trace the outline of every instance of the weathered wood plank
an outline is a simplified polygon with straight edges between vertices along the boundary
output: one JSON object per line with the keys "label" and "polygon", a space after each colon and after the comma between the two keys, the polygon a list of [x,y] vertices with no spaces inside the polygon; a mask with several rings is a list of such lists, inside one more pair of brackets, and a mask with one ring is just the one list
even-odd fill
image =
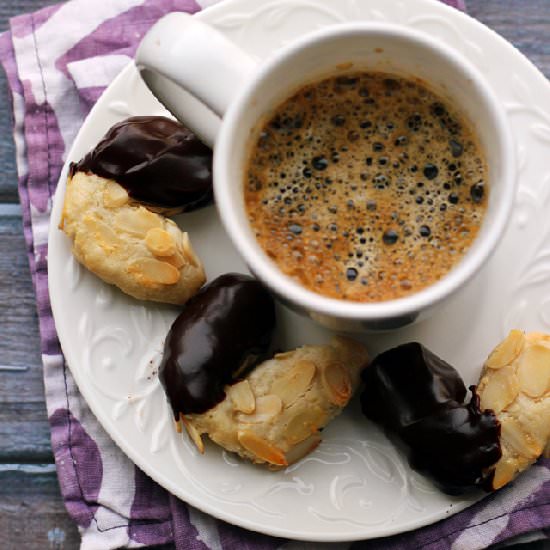
{"label": "weathered wood plank", "polygon": [[[45,405],[42,397],[42,402],[32,403],[0,403],[0,463],[49,463],[53,461],[51,449],[49,426],[47,419]],[[37,393],[36,398],[41,396]]]}
{"label": "weathered wood plank", "polygon": [[[0,531],[2,535],[2,547],[8,550],[44,550],[49,548],[61,550],[70,550],[79,548],[80,536],[74,523],[68,515],[61,499],[54,465],[31,465],[5,464],[0,467]],[[50,543],[49,538],[57,537],[60,542],[64,536],[64,541],[56,546]],[[57,527],[58,533],[53,532]]]}
{"label": "weathered wood plank", "polygon": [[0,205],[0,318],[2,319],[0,345],[0,365],[23,367],[23,370],[0,370],[0,462],[50,462],[54,459],[51,454],[49,429],[44,398],[37,318],[34,292],[31,282],[18,205]]}
{"label": "weathered wood plank", "polygon": [[2,321],[2,337],[0,341],[0,355],[2,364],[40,366],[39,337],[34,290],[32,286],[22,229],[21,219],[15,207],[0,206],[0,317]]}
{"label": "weathered wood plank", "polygon": [[0,202],[15,202],[18,200],[17,195],[17,180],[15,158],[15,150],[12,135],[12,126],[11,103],[7,100],[8,94],[6,79],[4,72],[0,69],[0,127],[2,130],[0,140]]}
{"label": "weathered wood plank", "polygon": [[40,365],[40,358],[38,340],[38,330],[34,290],[32,286],[26,252],[26,247],[22,232],[22,224],[18,208],[14,206],[0,206],[0,317],[2,321],[2,337],[0,341],[0,355],[2,364]]}

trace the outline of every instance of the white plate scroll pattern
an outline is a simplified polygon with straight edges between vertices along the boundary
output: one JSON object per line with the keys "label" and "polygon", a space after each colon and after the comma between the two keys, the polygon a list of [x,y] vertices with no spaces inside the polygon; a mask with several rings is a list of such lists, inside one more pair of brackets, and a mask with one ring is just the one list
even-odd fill
{"label": "white plate scroll pattern", "polygon": [[[177,312],[176,308],[139,303],[100,282],[73,260],[67,239],[57,228],[64,190],[65,170],[55,199],[49,245],[50,292],[56,323],[64,352],[80,390],[105,429],[138,466],[174,494],[209,513],[233,523],[277,536],[330,542],[384,536],[428,524],[464,508],[476,499],[447,498],[427,481],[409,469],[404,458],[377,429],[363,421],[357,401],[325,431],[323,444],[309,457],[282,472],[272,473],[242,462],[211,444],[202,457],[184,435],[175,433],[171,413],[156,374],[166,333]],[[550,201],[550,87],[539,72],[509,44],[476,21],[433,0],[402,1],[376,0],[229,0],[198,14],[259,60],[296,37],[326,25],[352,20],[383,20],[409,26],[437,37],[465,55],[484,72],[507,110],[517,141],[520,185],[514,213],[506,235],[488,266],[471,284],[426,322],[394,333],[364,338],[373,354],[404,341],[418,339],[458,367],[468,384],[475,381],[486,352],[513,326],[550,330]],[[145,88],[131,65],[114,81],[90,114],[67,157],[71,161],[81,158],[115,122],[135,114],[164,114],[163,108]],[[221,228],[213,207],[177,218],[190,235],[211,279],[225,271],[246,271]],[[277,340],[281,348],[326,341],[330,333],[280,307]]]}

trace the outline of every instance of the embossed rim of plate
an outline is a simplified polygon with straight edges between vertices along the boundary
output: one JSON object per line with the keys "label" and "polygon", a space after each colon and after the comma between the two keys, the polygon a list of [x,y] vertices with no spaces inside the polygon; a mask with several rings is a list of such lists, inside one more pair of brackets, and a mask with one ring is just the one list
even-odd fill
{"label": "embossed rim of plate", "polygon": [[[234,524],[275,536],[323,542],[349,541],[390,535],[424,526],[446,517],[465,508],[469,503],[449,500],[451,504],[441,508],[437,513],[422,517],[418,520],[387,524],[384,528],[377,528],[350,525],[347,531],[319,531],[306,526],[301,530],[292,530],[260,522],[250,517],[246,510],[236,507],[232,509],[218,503],[214,506],[201,500],[202,494],[184,491],[161,469],[157,469],[140,455],[128,434],[124,433],[102,405],[101,396],[97,394],[79,363],[78,338],[71,339],[76,330],[65,322],[63,309],[66,303],[67,289],[55,277],[61,270],[60,261],[64,259],[57,233],[57,224],[61,211],[68,161],[73,160],[82,143],[97,139],[97,123],[108,100],[116,100],[116,89],[133,74],[130,66],[121,73],[94,107],[82,127],[67,157],[67,162],[61,175],[53,207],[49,237],[51,266],[49,272],[50,295],[54,317],[63,349],[76,382],[92,411],[108,433],[121,448],[142,470],[175,495],[207,513]],[[445,15],[453,24],[456,31],[462,26],[478,33],[483,40],[487,55],[506,57],[508,68],[512,74],[515,64],[518,72],[528,76],[533,84],[549,86],[543,75],[521,54],[510,44],[498,35],[477,21],[451,8],[441,5],[435,0],[417,0],[418,7]],[[232,16],[231,12],[237,7],[251,10],[259,5],[258,0],[228,0],[196,15],[208,22],[221,15]],[[304,0],[299,7],[311,9],[323,4],[322,0]],[[378,6],[382,13],[389,0],[373,0],[363,4]],[[355,6],[355,0],[349,0],[345,5]],[[521,81],[520,89],[524,92],[525,84]]]}

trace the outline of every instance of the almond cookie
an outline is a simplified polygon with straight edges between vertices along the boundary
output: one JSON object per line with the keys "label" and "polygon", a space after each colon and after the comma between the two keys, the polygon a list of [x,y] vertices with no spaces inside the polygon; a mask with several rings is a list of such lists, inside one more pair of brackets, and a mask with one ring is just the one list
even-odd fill
{"label": "almond cookie", "polygon": [[506,339],[496,347],[485,362],[478,388],[481,408],[493,410],[501,426],[500,442],[502,451],[502,458],[488,470],[492,474],[491,489],[498,489],[509,482],[538,459],[544,452],[548,453],[550,444],[550,335],[539,333],[532,333],[525,335],[521,330],[512,330]]}
{"label": "almond cookie", "polygon": [[209,438],[222,447],[252,462],[278,468],[294,463],[317,447],[321,440],[320,430],[343,409],[359,384],[360,374],[368,359],[366,348],[362,344],[346,338],[336,337],[326,346],[304,346],[292,351],[278,354],[257,366],[246,378],[225,388],[226,398],[220,403],[202,414],[181,414],[180,418],[188,433],[201,453],[204,449],[202,435],[207,434]]}
{"label": "almond cookie", "polygon": [[205,274],[202,264],[191,246],[187,233],[183,233],[174,222],[139,205],[130,202],[127,190],[113,180],[76,170],[68,179],[61,222],[59,226],[73,241],[73,252],[78,261],[107,283],[115,285],[124,292],[138,299],[178,304],[184,304],[205,282]]}

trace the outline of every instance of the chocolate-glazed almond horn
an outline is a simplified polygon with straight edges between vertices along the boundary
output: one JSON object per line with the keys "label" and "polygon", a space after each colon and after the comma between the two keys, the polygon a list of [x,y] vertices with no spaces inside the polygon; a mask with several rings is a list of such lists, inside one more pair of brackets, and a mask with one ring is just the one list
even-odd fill
{"label": "chocolate-glazed almond horn", "polygon": [[489,356],[485,364],[478,387],[481,407],[493,410],[501,425],[501,437],[502,457],[488,469],[489,489],[498,489],[514,479],[517,475],[538,459],[550,443],[550,335],[535,333],[525,335],[522,331],[512,330],[504,341],[497,346]]}
{"label": "chocolate-glazed almond horn", "polygon": [[78,163],[71,167],[73,173],[78,171],[91,172],[99,176],[116,181],[127,190],[131,198],[147,205],[169,209],[173,211],[191,211],[212,201],[212,151],[181,124],[168,118],[159,116],[140,116],[129,118],[113,126],[95,148]]}
{"label": "chocolate-glazed almond horn", "polygon": [[210,409],[225,398],[224,387],[237,381],[243,376],[243,370],[251,367],[261,359],[268,349],[275,324],[275,310],[273,298],[261,283],[250,276],[238,274],[224,274],[206,285],[186,304],[184,309],[174,322],[166,338],[164,353],[159,369],[159,377],[171,404],[176,420],[183,414],[202,413]]}
{"label": "chocolate-glazed almond horn", "polygon": [[380,354],[361,375],[366,385],[361,397],[362,409],[366,416],[397,436],[407,447],[411,467],[431,477],[442,490],[450,494],[458,494],[479,485],[486,483],[491,474],[487,469],[501,457],[500,443],[500,426],[492,411],[481,411],[475,391],[469,404],[465,404],[466,389],[457,371],[434,354],[418,343],[409,343]]}
{"label": "chocolate-glazed almond horn", "polygon": [[204,449],[201,436],[206,435],[215,443],[247,460],[276,469],[292,464],[313,450],[320,443],[323,429],[344,408],[360,381],[360,372],[368,360],[367,350],[363,345],[346,338],[336,337],[329,344],[320,346],[305,346],[276,355],[271,359],[263,362],[250,371],[242,381],[225,388],[227,397],[205,413],[182,415],[183,424],[200,452]]}

